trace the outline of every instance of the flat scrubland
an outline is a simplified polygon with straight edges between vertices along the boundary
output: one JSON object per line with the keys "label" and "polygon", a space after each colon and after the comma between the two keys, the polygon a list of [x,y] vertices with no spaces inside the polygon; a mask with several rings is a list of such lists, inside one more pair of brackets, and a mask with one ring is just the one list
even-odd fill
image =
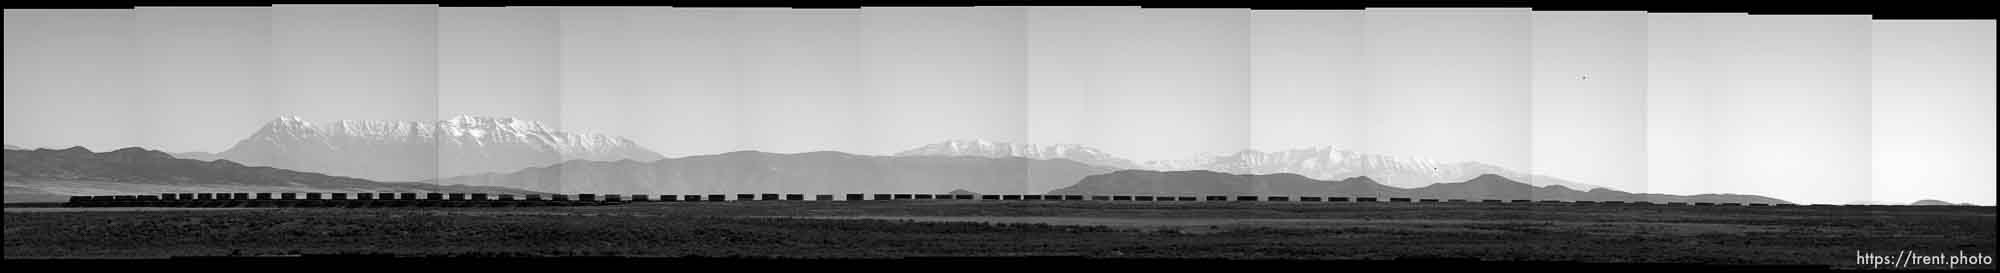
{"label": "flat scrubland", "polygon": [[1855,267],[1857,251],[1889,256],[1899,252],[1996,255],[1994,207],[1764,207],[1632,205],[1431,203],[1103,202],[951,201],[755,202],[642,203],[612,206],[500,208],[286,208],[235,210],[104,210],[52,208],[9,208],[5,214],[5,256],[9,258],[131,258],[185,256],[304,254],[386,254],[424,256],[526,257],[571,256],[865,258],[949,256],[1075,256],[1113,258],[1180,258],[1376,260],[1417,258],[1624,263],[1798,264]]}

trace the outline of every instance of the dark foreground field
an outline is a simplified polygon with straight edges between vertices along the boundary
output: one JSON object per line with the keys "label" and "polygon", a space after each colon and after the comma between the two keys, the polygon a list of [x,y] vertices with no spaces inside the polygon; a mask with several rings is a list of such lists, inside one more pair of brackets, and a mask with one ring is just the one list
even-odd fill
{"label": "dark foreground field", "polygon": [[[1683,206],[1447,203],[1179,203],[911,201],[869,202],[755,202],[651,203],[601,207],[310,209],[119,209],[9,208],[4,218],[6,258],[98,258],[349,253],[499,257],[564,256],[659,256],[833,258],[878,258],[932,256],[1079,256],[1095,258],[1182,258],[1356,260],[1417,259],[1475,259],[1485,261],[1548,261],[1612,263],[1800,264],[1855,268],[1857,251],[1889,256],[1899,252],[1995,255],[1995,210],[1991,207],[1701,207]],[[1992,269],[1991,264],[1956,267]]]}

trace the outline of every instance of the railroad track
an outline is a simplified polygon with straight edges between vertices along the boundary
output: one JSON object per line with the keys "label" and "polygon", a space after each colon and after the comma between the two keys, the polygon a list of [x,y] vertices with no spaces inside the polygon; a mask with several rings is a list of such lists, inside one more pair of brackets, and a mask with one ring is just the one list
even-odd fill
{"label": "railroad track", "polygon": [[[531,194],[527,195],[470,193],[163,193],[151,195],[71,196],[63,207],[309,207],[515,207],[556,206],[588,206],[659,202],[744,202],[748,201],[805,202],[897,201],[928,200],[1083,202],[1230,202],[1336,203],[1485,203],[1512,204],[1611,205],[1730,206],[1753,207],[1775,207],[1800,206],[1795,204],[1628,201],[1624,200],[1580,201],[1513,199],[1453,199],[1367,196],[1285,196],[1263,195],[994,195],[972,194],[782,194],[778,193],[734,194],[638,195],[604,194]],[[1834,206],[1818,204],[1810,206]]]}

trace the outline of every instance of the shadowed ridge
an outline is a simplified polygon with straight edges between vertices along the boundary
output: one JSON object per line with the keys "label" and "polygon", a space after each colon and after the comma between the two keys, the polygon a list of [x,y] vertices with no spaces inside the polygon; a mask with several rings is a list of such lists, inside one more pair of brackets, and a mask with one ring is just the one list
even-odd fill
{"label": "shadowed ridge", "polygon": [[1415,191],[1427,194],[1431,198],[1461,199],[1474,200],[1515,200],[1534,199],[1535,186],[1517,181],[1493,174],[1483,174],[1463,182],[1439,183],[1414,189]]}
{"label": "shadowed ridge", "polygon": [[[130,147],[102,153],[87,153],[87,149],[77,147],[63,150],[6,151],[6,168],[9,187],[22,187],[28,189],[46,189],[51,187],[69,189],[87,189],[102,192],[125,192],[129,194],[156,194],[163,189],[169,190],[187,187],[212,190],[217,188],[238,189],[262,189],[266,191],[288,191],[311,190],[337,191],[430,191],[437,187],[417,187],[345,177],[267,167],[248,167],[226,160],[207,161],[175,158],[168,153],[136,147]],[[487,187],[447,187],[442,189],[470,192],[526,193],[530,191]],[[144,192],[133,192],[133,189],[154,189]]]}
{"label": "shadowed ridge", "polygon": [[1053,194],[1076,195],[1155,194],[1180,195],[1324,195],[1345,194],[1375,196],[1403,194],[1406,190],[1380,184],[1368,177],[1356,177],[1335,181],[1322,181],[1295,174],[1246,175],[1232,174],[1203,170],[1168,171],[1122,170],[1110,173],[1089,176],[1074,185],[1049,192]]}
{"label": "shadowed ridge", "polygon": [[1057,194],[1108,195],[1119,194],[1173,194],[1311,196],[1390,197],[1437,199],[1492,200],[1619,201],[1625,202],[1667,200],[1674,202],[1694,200],[1698,202],[1784,204],[1790,202],[1761,196],[1734,194],[1708,194],[1689,196],[1654,194],[1634,194],[1603,188],[1580,191],[1561,185],[1537,186],[1513,180],[1497,174],[1483,174],[1461,182],[1438,183],[1411,189],[1400,188],[1376,183],[1370,177],[1359,176],[1337,181],[1319,181],[1292,174],[1250,175],[1236,175],[1207,171],[1182,171],[1166,172],[1135,170],[1125,170],[1105,174],[1089,176],[1075,185],[1051,192]]}
{"label": "shadowed ridge", "polygon": [[71,146],[73,147],[58,150],[42,149],[38,149],[35,151],[55,151],[62,155],[73,156],[85,156],[90,155],[96,153],[82,146]]}
{"label": "shadowed ridge", "polygon": [[1968,203],[1953,203],[1945,201],[1933,199],[1923,199],[1911,203],[1908,205],[1915,206],[1975,206],[1974,204]]}
{"label": "shadowed ridge", "polygon": [[126,147],[101,154],[115,160],[124,161],[133,161],[151,159],[173,159],[174,157],[167,153],[158,151],[144,149],[139,147]]}
{"label": "shadowed ridge", "polygon": [[1609,194],[1613,193],[1622,194],[1630,194],[1627,192],[1612,189],[1604,188],[1595,188],[1597,189],[1592,189],[1586,192],[1597,194]]}

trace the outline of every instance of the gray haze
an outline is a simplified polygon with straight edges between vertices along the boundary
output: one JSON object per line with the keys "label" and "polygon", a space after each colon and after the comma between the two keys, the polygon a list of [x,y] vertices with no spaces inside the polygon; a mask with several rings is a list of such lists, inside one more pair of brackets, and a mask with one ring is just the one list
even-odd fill
{"label": "gray haze", "polygon": [[[869,8],[856,10],[645,8],[438,8],[434,6],[280,6],[271,8],[153,8],[95,11],[6,10],[5,143],[28,148],[81,145],[101,151],[134,145],[174,152],[224,152],[282,115],[324,123],[340,120],[431,122],[469,115],[534,120],[552,130],[622,137],[661,155],[675,157],[753,150],[783,153],[830,151],[882,156],[949,139],[976,139],[1039,144],[1079,144],[1138,161],[1175,160],[1255,149],[1266,151],[1322,147],[1451,162],[1470,161],[1633,192],[1759,194],[1803,203],[1906,202],[1923,199],[1993,204],[1995,174],[1993,21],[1883,21],[1860,16],[1791,16],[1530,11],[1525,9],[1372,9],[1364,11],[1170,10],[1110,7]],[[435,165],[450,164],[448,157],[423,157]]]}

